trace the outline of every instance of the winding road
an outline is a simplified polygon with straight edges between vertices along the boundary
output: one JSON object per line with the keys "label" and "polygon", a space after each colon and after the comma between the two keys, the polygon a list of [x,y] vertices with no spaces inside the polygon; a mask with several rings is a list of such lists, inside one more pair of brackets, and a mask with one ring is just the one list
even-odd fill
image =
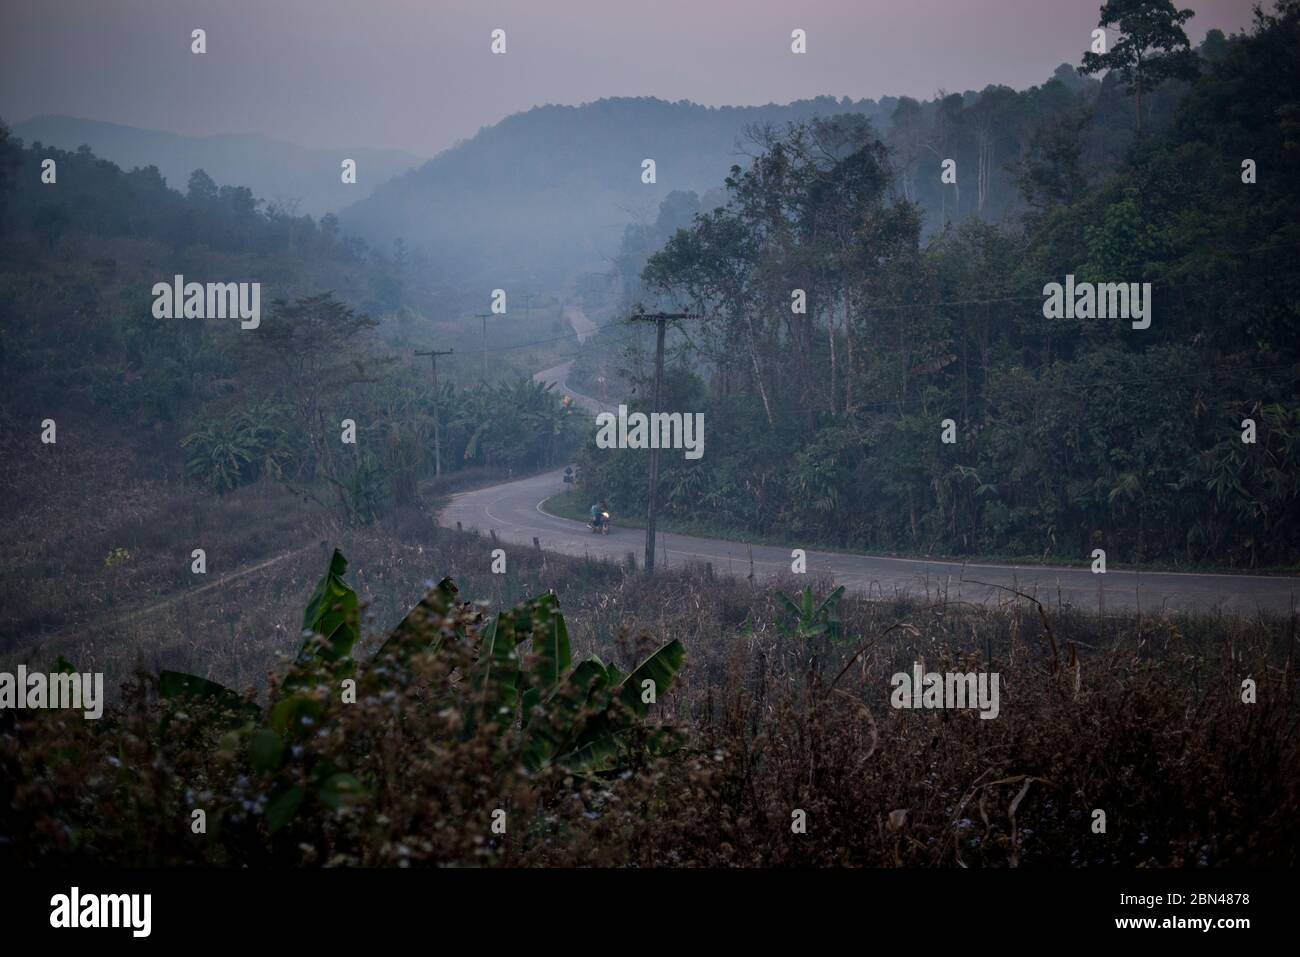
{"label": "winding road", "polygon": [[[572,390],[566,382],[575,361],[571,359],[556,366],[537,372],[533,377],[534,381],[555,386],[561,394],[569,397],[575,405],[593,415],[608,408],[597,400]],[[580,345],[598,330],[596,323],[589,319],[580,308],[566,305],[562,309],[563,316],[573,329]]]}
{"label": "winding road", "polygon": [[[989,564],[886,557],[806,550],[807,573],[826,573],[853,593],[869,598],[906,594],[991,605],[1021,600],[1012,591],[1032,596],[1051,609],[1065,604],[1087,612],[1218,612],[1248,616],[1260,611],[1287,614],[1300,596],[1300,577],[1120,570],[1094,575],[1090,569],[1028,564]],[[569,555],[624,560],[630,551],[641,561],[646,540],[643,530],[619,528],[617,514],[609,536],[594,536],[583,523],[556,517],[541,510],[544,500],[565,490],[562,469],[505,484],[456,494],[439,515],[440,524],[494,533],[501,542],[532,547],[535,537],[543,549]],[[660,567],[679,567],[691,561],[712,564],[716,574],[768,579],[791,572],[791,549],[660,532],[657,537],[657,562]],[[576,405],[593,414],[608,408],[597,400],[572,390],[567,383],[573,360],[535,374],[536,381],[552,383]],[[566,309],[566,316],[582,339],[590,323],[579,309]]]}
{"label": "winding road", "polygon": [[[985,564],[880,557],[806,550],[807,573],[826,573],[853,592],[868,598],[904,594],[990,604],[1019,600],[1007,588],[1031,595],[1051,609],[1063,603],[1088,612],[1220,611],[1247,616],[1261,610],[1286,614],[1300,593],[1300,579],[1293,577],[1109,570],[1104,576],[1086,569],[1035,565]],[[504,543],[532,547],[535,537],[543,549],[568,555],[623,560],[630,551],[642,560],[645,540],[643,530],[615,527],[608,536],[593,535],[584,524],[544,513],[541,502],[565,490],[562,469],[525,479],[455,495],[439,516],[442,525],[494,533]],[[657,536],[657,561],[660,567],[679,567],[691,561],[712,563],[716,574],[767,579],[791,571],[791,549],[783,547],[742,543],[660,532]]]}

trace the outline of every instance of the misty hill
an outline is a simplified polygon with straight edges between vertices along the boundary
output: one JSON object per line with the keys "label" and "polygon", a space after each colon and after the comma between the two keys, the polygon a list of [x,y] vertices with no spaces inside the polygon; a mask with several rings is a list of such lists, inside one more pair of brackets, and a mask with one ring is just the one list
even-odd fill
{"label": "misty hill", "polygon": [[[768,122],[778,126],[824,114],[863,113],[879,125],[897,105],[894,99],[850,101],[827,96],[783,105],[752,107],[707,107],[684,101],[673,103],[653,98],[611,98],[577,106],[547,105],[511,116],[375,190],[372,195],[339,213],[345,228],[377,244],[400,238],[423,249],[446,267],[493,284],[561,281],[581,268],[607,268],[628,222],[653,218],[660,202],[671,192],[717,190],[733,164],[747,165],[749,159],[736,151],[745,127]],[[642,184],[642,160],[655,159],[657,183]]]}
{"label": "misty hill", "polygon": [[[202,167],[218,183],[249,187],[253,194],[282,205],[297,200],[297,212],[317,216],[336,210],[366,195],[379,184],[421,162],[419,157],[397,150],[352,148],[335,150],[310,149],[257,134],[223,134],[193,137],[61,115],[41,115],[12,125],[12,133],[29,144],[38,142],[70,151],[87,144],[95,154],[125,169],[155,165],[171,186],[184,191],[191,172]],[[358,161],[358,174],[355,186],[341,183],[341,161],[347,157]]]}
{"label": "misty hill", "polygon": [[[779,135],[788,124],[839,114],[865,115],[889,150],[898,195],[920,206],[925,234],[973,217],[997,223],[1026,211],[1021,163],[1050,151],[1063,126],[1082,128],[1080,164],[1095,172],[1115,168],[1132,146],[1131,106],[1115,82],[1082,77],[1065,63],[1043,84],[1020,92],[1000,85],[918,101],[909,97],[856,100],[830,97],[754,107],[708,107],[685,101],[672,103],[654,98],[611,98],[576,106],[545,105],[509,117],[386,184],[339,214],[345,228],[384,248],[399,238],[429,255],[468,286],[553,288],[583,270],[610,270],[626,226],[654,223],[660,203],[672,192],[717,193],[733,165],[746,167],[760,149],[746,133],[769,125]],[[1166,123],[1186,86],[1170,82],[1151,103],[1152,124]],[[941,184],[940,161],[952,157],[960,170],[957,185]],[[641,178],[643,159],[656,160],[656,183],[644,184]]]}

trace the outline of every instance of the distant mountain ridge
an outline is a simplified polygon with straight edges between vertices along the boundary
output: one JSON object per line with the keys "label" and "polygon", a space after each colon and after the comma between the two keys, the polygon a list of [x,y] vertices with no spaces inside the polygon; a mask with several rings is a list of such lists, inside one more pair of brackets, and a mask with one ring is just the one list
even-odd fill
{"label": "distant mountain ridge", "polygon": [[[398,150],[354,148],[334,150],[303,147],[259,134],[220,134],[196,137],[62,115],[40,115],[12,125],[12,133],[28,144],[39,142],[70,151],[87,144],[97,156],[111,161],[124,169],[156,165],[170,186],[185,192],[190,174],[201,167],[219,184],[250,187],[254,195],[269,202],[297,202],[297,212],[318,217],[337,210],[369,194],[379,184],[422,162],[420,157]],[[341,183],[342,160],[351,158],[358,164],[356,185]]]}
{"label": "distant mountain ridge", "polygon": [[[536,276],[542,284],[582,268],[606,267],[627,223],[642,215],[653,221],[658,204],[674,189],[702,193],[719,188],[732,165],[749,163],[736,148],[746,126],[770,123],[781,128],[789,122],[842,113],[860,113],[883,126],[897,104],[896,98],[854,101],[825,96],[781,105],[708,107],[685,101],[673,103],[655,98],[608,98],[576,106],[545,105],[514,114],[387,183],[339,214],[344,228],[380,245],[398,239],[422,247],[436,260],[497,285]],[[656,183],[642,183],[642,162],[654,159]],[[484,273],[481,263],[493,263]]]}

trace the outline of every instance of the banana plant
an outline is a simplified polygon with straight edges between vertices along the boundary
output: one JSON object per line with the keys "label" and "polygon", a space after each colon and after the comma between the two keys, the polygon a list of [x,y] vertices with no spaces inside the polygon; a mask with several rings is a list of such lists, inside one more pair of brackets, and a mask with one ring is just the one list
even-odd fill
{"label": "banana plant", "polygon": [[348,563],[337,548],[305,611],[303,622],[304,642],[297,659],[266,712],[240,694],[217,683],[195,675],[166,670],[159,673],[159,694],[164,699],[198,698],[214,706],[226,731],[221,747],[226,752],[245,751],[253,770],[276,779],[266,809],[268,829],[274,833],[290,821],[305,801],[315,798],[333,808],[364,792],[356,778],[329,760],[320,760],[310,768],[306,787],[291,775],[280,775],[286,752],[322,720],[328,705],[316,691],[320,685],[338,686],[338,682],[354,673],[355,665],[350,653],[359,637],[359,603],[355,592],[342,580]]}
{"label": "banana plant", "polygon": [[[572,669],[568,632],[555,595],[547,593],[499,615],[482,630],[475,681],[482,704],[482,714],[469,721],[488,720],[519,727],[517,759],[531,772],[552,764],[590,775],[617,769],[627,757],[631,742],[647,730],[640,726],[651,704],[672,685],[684,660],[684,647],[678,639],[664,644],[627,675],[594,655]],[[665,743],[662,736],[650,733],[650,747],[659,748]],[[531,641],[531,654],[525,663],[523,648]]]}
{"label": "banana plant", "polygon": [[836,613],[839,604],[845,592],[845,586],[839,586],[818,604],[809,586],[804,588],[797,603],[785,594],[777,592],[777,597],[786,615],[776,620],[775,624],[785,634],[805,640],[825,635],[834,642],[841,636],[841,622]]}
{"label": "banana plant", "polygon": [[[615,771],[640,750],[664,751],[671,739],[663,729],[644,726],[650,705],[672,686],[683,662],[684,648],[679,640],[667,642],[627,674],[593,656],[573,668],[568,631],[554,592],[545,594],[499,614],[484,625],[468,603],[458,602],[456,585],[445,577],[421,599],[384,641],[374,659],[385,666],[368,669],[356,679],[370,691],[381,691],[394,674],[390,666],[405,667],[416,652],[436,653],[448,642],[477,642],[477,656],[469,677],[477,705],[467,710],[461,734],[466,739],[489,725],[502,741],[497,760],[537,772],[551,765],[585,776]],[[308,784],[284,769],[286,752],[325,720],[334,696],[320,692],[358,674],[352,652],[359,638],[359,600],[344,578],[348,562],[337,548],[304,613],[305,641],[294,664],[265,712],[241,695],[206,678],[167,670],[159,675],[159,693],[165,699],[200,698],[215,706],[226,732],[222,749],[245,752],[252,769],[276,780],[267,807],[267,825],[272,834],[289,822],[306,801],[317,800],[337,809],[345,801],[365,797],[364,785],[344,769],[324,757],[308,770]]]}

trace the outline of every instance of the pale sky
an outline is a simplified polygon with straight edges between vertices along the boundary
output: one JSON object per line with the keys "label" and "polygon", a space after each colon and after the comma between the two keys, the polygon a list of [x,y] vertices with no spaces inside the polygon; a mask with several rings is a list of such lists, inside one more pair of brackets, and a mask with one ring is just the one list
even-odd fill
{"label": "pale sky", "polygon": [[[829,95],[857,98],[904,94],[922,98],[1000,83],[1020,88],[1044,81],[1061,61],[1077,64],[1097,22],[1099,0],[30,0],[0,0],[0,118],[12,123],[43,113],[59,113],[189,135],[257,132],[311,147],[396,147],[427,157],[514,112],[547,103],[577,104],[609,96],[649,96],[714,105],[751,105]],[[1187,26],[1193,45],[1212,27],[1235,33],[1250,25],[1252,0],[1181,0],[1198,13]],[[493,28],[506,29],[508,53],[492,56],[488,45]],[[790,53],[790,33],[799,27],[809,35],[807,55]],[[200,57],[190,53],[190,33],[205,28],[209,52]]]}

